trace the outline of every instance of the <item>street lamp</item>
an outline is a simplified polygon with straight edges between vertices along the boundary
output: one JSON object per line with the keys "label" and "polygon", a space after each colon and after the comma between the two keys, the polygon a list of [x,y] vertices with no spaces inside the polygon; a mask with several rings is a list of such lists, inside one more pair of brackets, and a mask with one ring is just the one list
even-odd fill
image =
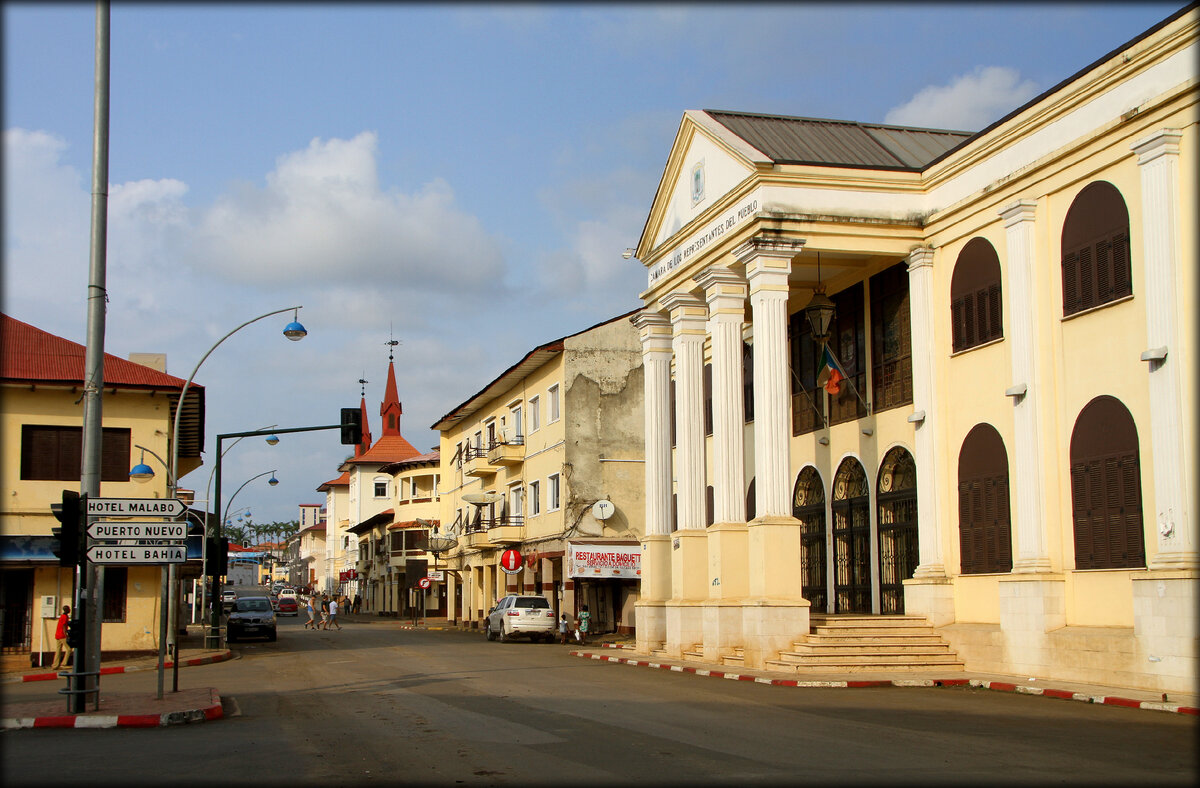
{"label": "street lamp", "polygon": [[[298,320],[298,309],[303,306],[295,306],[269,312],[242,323],[221,337],[202,357],[184,383],[175,412],[172,430],[171,453],[171,461],[168,467],[169,486],[168,497],[174,498],[176,493],[179,440],[180,419],[187,392],[197,372],[211,353],[228,338],[246,326],[265,318],[288,311],[293,311],[293,321],[284,327],[284,334],[289,340],[298,341],[308,334]],[[175,599],[177,572],[175,564],[169,564],[170,603],[168,613],[170,620],[170,639],[173,646],[175,642],[177,625],[177,605]],[[177,673],[175,674],[173,691],[177,691]],[[175,665],[180,661],[176,652]]]}

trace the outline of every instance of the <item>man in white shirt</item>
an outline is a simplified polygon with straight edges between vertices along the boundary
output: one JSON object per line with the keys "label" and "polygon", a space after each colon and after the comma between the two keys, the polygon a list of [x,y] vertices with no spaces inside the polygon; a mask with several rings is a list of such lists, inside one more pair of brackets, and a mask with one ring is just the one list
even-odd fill
{"label": "man in white shirt", "polygon": [[325,627],[327,629],[331,627],[336,627],[339,631],[341,627],[337,620],[338,608],[339,608],[336,596],[329,600],[329,617]]}

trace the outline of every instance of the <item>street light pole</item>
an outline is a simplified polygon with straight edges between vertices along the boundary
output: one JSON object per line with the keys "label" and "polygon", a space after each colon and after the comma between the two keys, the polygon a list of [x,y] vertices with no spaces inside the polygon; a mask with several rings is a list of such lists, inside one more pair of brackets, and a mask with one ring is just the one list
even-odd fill
{"label": "street light pole", "polygon": [[[186,398],[187,392],[197,372],[211,353],[233,334],[245,327],[264,318],[289,311],[294,311],[294,320],[283,331],[288,340],[300,341],[307,333],[295,318],[301,306],[294,306],[269,312],[244,322],[221,337],[202,357],[184,383],[174,415],[170,455],[171,461],[168,468],[169,498],[174,498],[177,491],[180,417]],[[167,614],[169,618],[169,641],[174,651],[176,665],[179,657],[176,643],[178,606],[176,597],[177,575],[176,564],[170,564],[168,568],[170,605]],[[173,691],[178,691],[176,672]],[[221,461],[218,455],[218,466]]]}

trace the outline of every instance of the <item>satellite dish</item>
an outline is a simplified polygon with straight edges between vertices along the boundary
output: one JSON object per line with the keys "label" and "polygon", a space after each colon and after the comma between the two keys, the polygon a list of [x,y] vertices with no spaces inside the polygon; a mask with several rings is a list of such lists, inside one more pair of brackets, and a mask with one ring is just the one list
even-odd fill
{"label": "satellite dish", "polygon": [[592,513],[595,518],[602,521],[610,518],[615,511],[614,505],[609,501],[605,499],[596,502],[592,508]]}
{"label": "satellite dish", "polygon": [[497,493],[470,493],[462,495],[462,499],[468,503],[478,506],[482,506],[499,502],[505,497]]}

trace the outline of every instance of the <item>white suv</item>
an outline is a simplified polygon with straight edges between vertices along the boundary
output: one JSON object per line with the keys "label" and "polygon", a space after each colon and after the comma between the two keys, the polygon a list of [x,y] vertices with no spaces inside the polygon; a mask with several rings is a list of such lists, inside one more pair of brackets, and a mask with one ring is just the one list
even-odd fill
{"label": "white suv", "polygon": [[553,640],[556,627],[556,621],[554,612],[546,598],[541,596],[509,595],[500,600],[490,612],[484,622],[484,634],[488,641],[498,638],[502,643],[517,635],[527,636],[534,641],[541,639],[549,643]]}

